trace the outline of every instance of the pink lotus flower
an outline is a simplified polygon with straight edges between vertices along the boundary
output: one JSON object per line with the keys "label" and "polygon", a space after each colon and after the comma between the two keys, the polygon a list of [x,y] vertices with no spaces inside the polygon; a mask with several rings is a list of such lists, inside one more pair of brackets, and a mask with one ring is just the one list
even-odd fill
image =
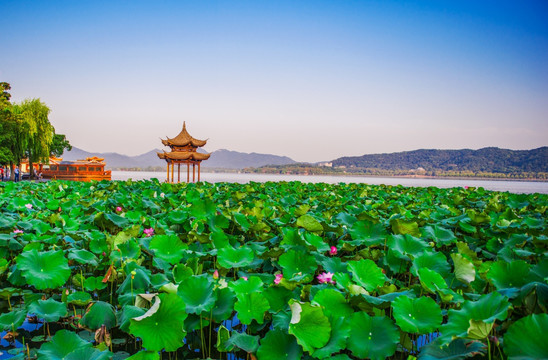
{"label": "pink lotus flower", "polygon": [[464,187],[466,190],[470,188],[467,186]]}
{"label": "pink lotus flower", "polygon": [[244,276],[242,276],[242,278],[244,281],[248,281],[248,277]]}
{"label": "pink lotus flower", "polygon": [[33,208],[33,205],[29,203],[25,205],[26,208],[30,210],[31,209]]}
{"label": "pink lotus flower", "polygon": [[328,283],[335,284],[335,282],[332,278],[334,274],[329,272],[325,272],[317,276],[319,283]]}
{"label": "pink lotus flower", "polygon": [[154,235],[154,228],[148,228],[143,230],[147,237],[152,237],[150,236]]}
{"label": "pink lotus flower", "polygon": [[219,277],[219,273],[217,269],[216,269],[213,274],[213,278],[216,279],[220,278]]}
{"label": "pink lotus flower", "polygon": [[278,285],[281,281],[283,277],[283,274],[276,274],[275,277],[274,284]]}
{"label": "pink lotus flower", "polygon": [[12,232],[15,234],[21,234],[25,232],[22,230],[16,229]]}
{"label": "pink lotus flower", "polygon": [[122,208],[123,207],[120,206],[116,207],[116,211],[119,212],[123,211],[122,210]]}
{"label": "pink lotus flower", "polygon": [[337,248],[335,246],[331,246],[330,250],[329,254],[330,252],[330,256],[331,254],[332,256],[337,254]]}

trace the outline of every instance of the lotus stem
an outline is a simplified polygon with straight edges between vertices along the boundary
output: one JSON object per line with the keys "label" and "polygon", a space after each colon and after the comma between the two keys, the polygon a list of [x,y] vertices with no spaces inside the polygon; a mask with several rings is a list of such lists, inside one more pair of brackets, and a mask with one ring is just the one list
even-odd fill
{"label": "lotus stem", "polygon": [[487,336],[488,350],[488,359],[491,360],[491,344],[489,339],[489,335]]}

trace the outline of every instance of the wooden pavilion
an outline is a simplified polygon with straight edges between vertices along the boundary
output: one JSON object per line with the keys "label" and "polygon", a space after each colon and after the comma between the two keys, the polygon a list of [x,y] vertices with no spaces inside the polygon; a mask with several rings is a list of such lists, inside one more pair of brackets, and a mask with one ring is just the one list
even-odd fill
{"label": "wooden pavilion", "polygon": [[176,164],[178,168],[177,175],[177,182],[180,182],[180,170],[181,164],[187,164],[187,182],[190,182],[190,165],[192,165],[192,182],[196,182],[196,164],[198,168],[198,176],[197,181],[200,181],[200,177],[201,161],[209,159],[211,154],[197,152],[197,149],[203,146],[207,143],[207,140],[199,140],[192,137],[186,130],[186,124],[184,121],[182,130],[175,138],[167,138],[161,140],[164,146],[168,146],[171,148],[171,152],[157,153],[158,157],[166,160],[167,166],[167,182],[175,183],[174,170]]}

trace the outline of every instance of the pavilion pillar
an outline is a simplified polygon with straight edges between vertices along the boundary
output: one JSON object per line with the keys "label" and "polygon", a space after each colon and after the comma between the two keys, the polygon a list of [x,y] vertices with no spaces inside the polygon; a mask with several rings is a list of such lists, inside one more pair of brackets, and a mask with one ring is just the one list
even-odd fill
{"label": "pavilion pillar", "polygon": [[170,167],[169,163],[170,165],[169,161],[166,161],[167,174],[166,181],[167,182],[169,183],[169,165]]}
{"label": "pavilion pillar", "polygon": [[187,163],[187,183],[191,182],[190,181],[190,176],[189,163],[190,165],[189,161],[185,162]]}
{"label": "pavilion pillar", "polygon": [[195,163],[193,163],[193,182],[195,182]]}
{"label": "pavilion pillar", "polygon": [[173,184],[174,180],[174,163],[172,163],[171,166],[171,181]]}
{"label": "pavilion pillar", "polygon": [[198,182],[200,182],[200,172],[201,162],[199,162],[198,165]]}
{"label": "pavilion pillar", "polygon": [[180,161],[178,164],[178,183],[180,183]]}

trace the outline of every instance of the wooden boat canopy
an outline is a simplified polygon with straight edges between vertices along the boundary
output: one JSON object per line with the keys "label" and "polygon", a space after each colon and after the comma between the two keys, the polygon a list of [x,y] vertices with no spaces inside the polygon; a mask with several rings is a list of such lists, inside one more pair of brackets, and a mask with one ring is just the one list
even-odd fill
{"label": "wooden boat canopy", "polygon": [[89,157],[85,159],[73,161],[63,161],[62,158],[50,158],[50,163],[49,168],[43,168],[43,178],[60,179],[81,181],[100,180],[111,180],[111,170],[104,170],[105,165],[104,158],[94,157]]}

